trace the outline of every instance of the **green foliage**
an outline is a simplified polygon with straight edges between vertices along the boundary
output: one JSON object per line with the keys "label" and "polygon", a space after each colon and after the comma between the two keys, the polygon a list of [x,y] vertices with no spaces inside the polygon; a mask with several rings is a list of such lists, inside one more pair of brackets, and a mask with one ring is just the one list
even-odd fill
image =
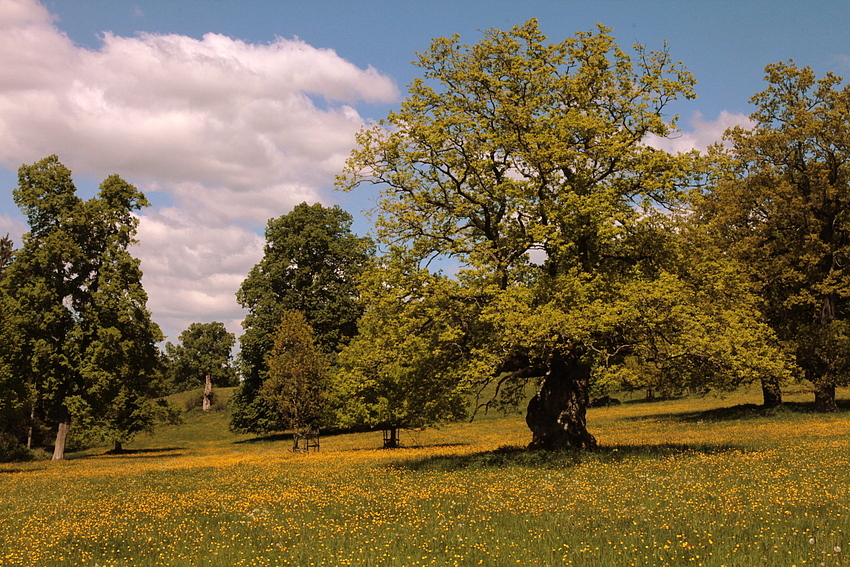
{"label": "green foliage", "polygon": [[668,395],[686,391],[731,391],[745,384],[766,380],[780,382],[788,380],[793,363],[781,347],[773,331],[763,322],[759,309],[760,303],[741,267],[725,255],[700,228],[688,224],[690,217],[686,217],[667,243],[670,261],[653,281],[632,280],[620,293],[621,300],[612,306],[621,320],[622,345],[631,345],[622,350],[624,356],[609,356],[597,366],[598,385],[607,391],[644,389]]}
{"label": "green foliage", "polygon": [[457,378],[468,349],[462,344],[465,339],[459,330],[464,318],[470,322],[476,305],[469,303],[464,310],[462,290],[456,282],[409,265],[404,268],[394,262],[369,271],[364,277],[363,300],[368,307],[359,324],[359,333],[340,354],[333,378],[333,404],[336,409],[338,423],[343,427],[362,426],[385,429],[422,427],[461,419],[467,416],[469,387]]}
{"label": "green foliage", "polygon": [[702,220],[713,227],[720,241],[747,270],[764,301],[762,309],[771,327],[794,355],[802,375],[816,385],[816,396],[823,410],[835,410],[834,387],[850,377],[850,337],[846,330],[850,292],[850,214],[850,87],[840,87],[841,78],[830,73],[818,80],[810,68],[798,68],[790,61],[766,66],[767,88],[750,99],[758,108],[750,117],[756,124],[749,131],[739,127],[726,132],[731,148],[715,147],[715,178],[702,204]]}
{"label": "green foliage", "polygon": [[268,376],[260,388],[260,394],[279,414],[282,420],[293,430],[321,425],[326,403],[327,387],[327,378],[329,367],[327,356],[318,348],[313,330],[307,322],[303,313],[299,311],[284,311],[274,335],[274,345],[267,358]]}
{"label": "green foliage", "polygon": [[238,381],[232,362],[232,350],[235,344],[235,335],[227,331],[223,323],[219,322],[193,323],[179,335],[179,344],[165,343],[168,360],[168,376],[171,392],[178,392],[196,388],[205,383],[206,376],[210,376],[213,385],[219,387],[235,386]]}
{"label": "green foliage", "polygon": [[237,301],[249,311],[243,323],[244,333],[240,338],[239,365],[243,380],[231,401],[233,430],[257,433],[285,429],[286,425],[258,392],[268,375],[267,358],[273,347],[274,333],[285,311],[296,310],[303,312],[307,322],[315,332],[317,344],[327,353],[336,353],[356,332],[356,322],[362,310],[357,291],[357,280],[372,253],[372,240],[351,234],[351,216],[337,206],[330,208],[302,203],[287,214],[269,221],[266,231],[266,244],[263,258],[250,272],[237,293]]}
{"label": "green foliage", "polygon": [[[68,425],[72,417],[118,442],[130,439],[136,432],[149,429],[164,410],[150,399],[162,393],[157,379],[158,353],[155,344],[163,338],[146,307],[147,296],[142,287],[139,261],[129,253],[139,221],[133,212],[149,204],[142,193],[116,175],[106,178],[95,197],[85,202],[76,196],[70,172],[54,155],[19,170],[19,184],[14,193],[15,201],[27,217],[30,228],[2,283],[8,298],[6,303],[11,348],[6,357],[13,363],[18,380],[25,384],[28,393],[27,406],[36,409],[48,422]],[[58,435],[55,458],[63,458],[63,438]]]}
{"label": "green foliage", "polygon": [[0,279],[4,276],[6,270],[13,260],[14,258],[14,242],[9,238],[9,234],[8,234],[0,239]]}
{"label": "green foliage", "polygon": [[[654,52],[635,45],[636,58],[619,49],[605,26],[556,43],[548,43],[534,20],[505,32],[491,29],[477,45],[463,45],[458,37],[437,39],[417,58],[424,77],[413,82],[406,100],[380,124],[363,130],[337,186],[347,191],[367,182],[381,186],[377,231],[385,244],[400,247],[377,268],[386,273],[411,273],[435,257],[448,257],[462,265],[454,284],[426,275],[377,283],[385,297],[365,315],[355,352],[343,354],[346,366],[361,369],[342,375],[350,399],[362,399],[361,407],[382,408],[421,405],[410,386],[419,379],[443,392],[473,388],[496,395],[484,405],[516,405],[530,382],[540,386],[526,414],[536,448],[594,447],[595,441],[584,426],[591,375],[602,376],[631,356],[657,368],[664,380],[691,381],[706,370],[727,388],[765,373],[783,373],[782,365],[767,362],[775,352],[768,329],[758,325],[748,299],[739,306],[718,277],[690,266],[676,211],[687,209],[687,186],[699,176],[700,164],[694,155],[671,155],[645,145],[647,135],[666,136],[675,130],[675,120],[665,118],[665,107],[677,97],[693,97],[693,78],[663,50]],[[740,350],[751,354],[730,360]]]}

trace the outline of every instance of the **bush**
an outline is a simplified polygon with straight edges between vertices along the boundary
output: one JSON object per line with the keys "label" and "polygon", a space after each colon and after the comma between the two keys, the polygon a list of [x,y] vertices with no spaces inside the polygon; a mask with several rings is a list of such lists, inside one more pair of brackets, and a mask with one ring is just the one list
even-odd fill
{"label": "bush", "polygon": [[0,462],[25,461],[32,460],[33,454],[11,434],[4,432],[0,432]]}

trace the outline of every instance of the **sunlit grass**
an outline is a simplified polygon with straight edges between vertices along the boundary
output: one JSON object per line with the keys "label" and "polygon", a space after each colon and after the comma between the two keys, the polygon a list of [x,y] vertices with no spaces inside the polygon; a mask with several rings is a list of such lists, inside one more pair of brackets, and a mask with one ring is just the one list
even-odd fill
{"label": "sunlit grass", "polygon": [[630,403],[590,411],[589,422],[603,449],[593,454],[523,452],[528,435],[522,416],[496,417],[419,432],[403,432],[404,449],[380,451],[381,433],[325,436],[320,453],[290,453],[291,440],[257,440],[227,432],[225,414],[187,413],[186,422],[128,444],[129,455],[102,455],[102,449],[59,464],[40,462],[0,467],[0,566],[253,565],[567,565],[585,566],[672,565],[741,566],[844,565],[850,521],[850,414],[818,415],[792,409],[767,412],[740,404],[759,402],[755,391],[722,399],[709,396],[651,403]]}

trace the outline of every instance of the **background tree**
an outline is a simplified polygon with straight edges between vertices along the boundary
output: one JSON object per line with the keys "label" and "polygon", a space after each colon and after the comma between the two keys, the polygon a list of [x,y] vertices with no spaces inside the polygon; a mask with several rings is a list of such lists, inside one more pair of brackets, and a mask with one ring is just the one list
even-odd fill
{"label": "background tree", "polygon": [[14,366],[15,354],[19,349],[18,339],[10,322],[10,308],[5,285],[1,284],[6,277],[6,270],[14,258],[14,244],[8,235],[0,239],[0,339],[4,345],[0,355],[0,462],[22,458],[28,454],[23,450],[25,438],[28,430],[30,394],[25,381]]}
{"label": "background tree", "polygon": [[308,428],[318,427],[322,422],[327,390],[327,378],[329,367],[327,357],[316,344],[315,334],[301,311],[288,310],[283,312],[281,320],[274,334],[274,345],[267,359],[268,369],[268,377],[263,383],[260,389],[260,394],[264,400],[277,410],[281,419],[288,425],[288,429],[299,432]]}
{"label": "background tree", "polygon": [[13,260],[14,256],[14,242],[9,237],[8,232],[4,237],[0,238],[0,278],[4,277],[6,270]]}
{"label": "background tree", "polygon": [[71,413],[85,417],[90,433],[115,444],[118,451],[139,432],[152,430],[156,423],[163,421],[173,422],[178,419],[177,409],[162,400],[155,400],[166,391],[157,367],[160,361],[156,344],[164,338],[158,326],[152,321],[147,306],[147,295],[141,284],[142,273],[139,260],[133,257],[127,249],[133,244],[138,220],[131,212],[149,204],[143,194],[118,176],[114,174],[101,183],[97,197],[87,203],[89,217],[88,226],[89,238],[93,240],[93,269],[85,285],[87,302],[80,304],[79,318],[81,322],[83,352],[81,372],[86,392],[74,401],[76,410]]}
{"label": "background tree", "polygon": [[359,332],[340,354],[332,379],[332,405],[335,409],[337,424],[343,427],[365,427],[389,431],[390,446],[397,443],[399,429],[421,427],[459,420],[468,416],[470,389],[457,379],[465,352],[463,326],[475,322],[475,302],[464,302],[463,290],[453,280],[401,262],[388,262],[364,273],[363,300],[366,310],[358,325]]}
{"label": "background tree", "polygon": [[217,387],[229,387],[238,385],[238,379],[232,361],[232,350],[235,345],[235,335],[227,331],[225,325],[220,322],[193,323],[179,335],[179,344],[166,343],[166,351],[169,361],[169,372],[170,391],[178,392],[204,387],[205,378],[209,376],[213,385]]}
{"label": "background tree", "polygon": [[705,222],[713,223],[719,238],[746,269],[759,288],[767,321],[794,356],[803,376],[814,385],[816,407],[822,411],[835,411],[835,385],[846,383],[850,374],[850,274],[847,269],[850,253],[850,87],[840,88],[841,78],[830,73],[818,80],[808,67],[800,69],[791,61],[766,66],[767,88],[750,99],[758,108],[750,117],[756,124],[752,129],[735,128],[726,133],[731,149],[714,148],[718,164],[717,177],[701,208]]}
{"label": "background tree", "polygon": [[285,311],[296,310],[303,312],[307,322],[314,330],[318,346],[328,354],[334,353],[356,333],[356,322],[363,309],[358,300],[357,280],[372,254],[372,240],[351,234],[351,216],[339,207],[326,208],[320,204],[309,205],[302,203],[287,214],[269,221],[266,231],[266,244],[263,258],[250,272],[237,293],[237,301],[249,311],[242,325],[245,331],[240,340],[239,364],[243,380],[231,401],[232,416],[231,429],[257,433],[283,429],[287,427],[258,392],[268,376],[267,358],[273,347],[274,333]]}
{"label": "background tree", "polygon": [[[663,50],[654,53],[636,45],[634,59],[620,49],[604,27],[557,43],[547,43],[534,20],[505,32],[490,29],[476,46],[461,45],[458,37],[438,39],[417,59],[425,78],[413,81],[408,98],[378,126],[364,129],[337,185],[348,191],[365,182],[380,184],[382,195],[377,225],[380,238],[406,249],[407,261],[429,262],[433,257],[449,257],[462,264],[457,279],[467,301],[479,306],[475,320],[456,352],[466,383],[505,392],[516,402],[529,380],[539,380],[538,390],[527,406],[526,420],[532,432],[531,448],[593,448],[597,442],[587,430],[585,417],[591,378],[598,366],[653,336],[636,330],[653,328],[643,318],[636,290],[645,296],[677,282],[675,272],[664,271],[670,260],[670,214],[684,196],[680,190],[696,170],[692,155],[672,156],[643,144],[647,135],[667,136],[675,124],[663,116],[668,103],[679,96],[692,97],[693,78]],[[397,295],[401,302],[424,302],[427,291],[412,289]]]}
{"label": "background tree", "polygon": [[128,253],[138,222],[133,212],[148,204],[141,192],[115,175],[102,182],[98,195],[86,202],[78,198],[68,169],[53,155],[32,165],[19,168],[19,184],[13,193],[16,202],[28,219],[30,228],[3,282],[9,298],[9,316],[17,341],[15,366],[32,394],[31,401],[49,422],[58,424],[53,459],[62,459],[73,414],[86,423],[112,432],[109,437],[118,442],[143,426],[153,383],[157,358],[155,343],[163,337],[146,308],[147,297],[142,287],[139,262]]}

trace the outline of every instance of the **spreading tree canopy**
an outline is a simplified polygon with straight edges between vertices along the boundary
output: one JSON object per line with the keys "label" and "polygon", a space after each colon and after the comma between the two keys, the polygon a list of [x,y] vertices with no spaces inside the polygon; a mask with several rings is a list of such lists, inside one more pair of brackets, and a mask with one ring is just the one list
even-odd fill
{"label": "spreading tree canopy", "polygon": [[[372,315],[355,344],[388,344],[401,359],[375,360],[374,369],[354,367],[364,386],[352,392],[350,399],[377,400],[388,395],[369,391],[382,380],[411,385],[420,380],[439,382],[441,392],[452,392],[440,373],[444,370],[469,387],[494,388],[514,401],[522,400],[525,383],[539,379],[539,388],[528,404],[526,419],[532,433],[531,448],[593,448],[596,442],[585,426],[590,378],[600,368],[653,339],[674,341],[696,339],[698,297],[669,268],[675,235],[670,214],[684,195],[679,191],[695,166],[690,155],[673,156],[644,144],[648,135],[667,136],[675,127],[664,111],[676,97],[693,97],[693,78],[666,52],[635,47],[633,57],[618,47],[606,27],[549,44],[533,20],[507,31],[489,30],[477,45],[462,45],[458,36],[437,39],[417,58],[424,77],[413,82],[400,109],[379,124],[362,130],[337,186],[349,191],[366,182],[378,185],[381,191],[377,227],[380,240],[398,250],[384,260],[421,266],[436,257],[450,258],[461,266],[452,284],[420,277],[406,282],[382,266],[387,277],[378,282],[376,294],[393,294],[400,305],[389,309],[386,302],[373,302],[368,309],[385,309]],[[667,288],[693,306],[669,314]],[[673,349],[647,348],[637,354],[645,357]],[[715,355],[698,352],[700,342],[688,352],[703,360]],[[416,314],[416,320],[400,324],[398,314]],[[663,329],[691,331],[667,336]],[[411,336],[428,339],[417,345]]]}
{"label": "spreading tree canopy", "polygon": [[850,87],[840,87],[841,78],[830,73],[818,80],[810,68],[799,68],[791,61],[766,66],[767,88],[750,99],[757,109],[750,117],[755,124],[750,130],[739,127],[726,132],[731,148],[715,147],[717,176],[700,209],[704,220],[713,225],[723,245],[736,257],[759,287],[766,319],[794,356],[803,376],[814,384],[816,406],[823,411],[835,411],[835,384],[846,384],[850,373],[850,169]]}

